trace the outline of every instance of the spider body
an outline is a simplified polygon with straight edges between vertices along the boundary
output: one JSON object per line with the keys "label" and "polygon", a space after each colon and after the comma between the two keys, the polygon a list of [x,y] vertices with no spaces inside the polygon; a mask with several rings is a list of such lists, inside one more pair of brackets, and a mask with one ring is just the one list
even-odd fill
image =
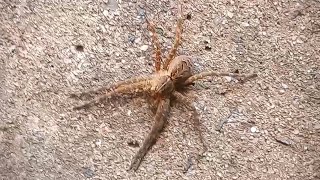
{"label": "spider body", "polygon": [[151,91],[155,94],[162,96],[170,95],[176,88],[177,87],[182,86],[187,79],[193,75],[193,69],[192,58],[188,56],[182,55],[174,58],[168,67],[168,70],[161,70],[156,73],[157,78],[154,78],[153,86],[151,86]]}
{"label": "spider body", "polygon": [[227,73],[220,73],[213,71],[208,71],[197,74],[194,75],[192,57],[183,55],[176,56],[177,49],[180,43],[181,39],[182,26],[183,20],[181,16],[181,7],[180,7],[175,39],[173,46],[164,62],[162,60],[160,46],[155,30],[154,23],[147,21],[148,25],[148,29],[152,32],[152,42],[154,46],[155,55],[155,73],[151,75],[136,77],[123,81],[117,82],[112,85],[88,91],[80,94],[80,96],[87,94],[95,93],[97,92],[104,91],[106,93],[90,101],[73,108],[78,109],[86,108],[93,104],[99,103],[107,98],[123,94],[142,93],[147,93],[152,97],[150,102],[151,108],[155,114],[154,119],[154,123],[150,131],[146,137],[142,145],[134,157],[129,169],[137,170],[144,157],[148,151],[155,143],[161,132],[166,125],[170,110],[170,103],[173,99],[183,104],[186,108],[192,112],[192,118],[194,127],[198,134],[205,152],[206,148],[200,129],[200,123],[196,109],[189,98],[178,91],[191,84],[198,79],[202,79],[208,76],[229,76],[237,78],[248,78],[255,77],[257,74],[251,74],[247,75],[243,74]]}

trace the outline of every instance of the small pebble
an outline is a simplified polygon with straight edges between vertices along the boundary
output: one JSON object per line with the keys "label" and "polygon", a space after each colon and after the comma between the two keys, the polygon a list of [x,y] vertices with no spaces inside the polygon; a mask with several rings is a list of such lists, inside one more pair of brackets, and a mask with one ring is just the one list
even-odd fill
{"label": "small pebble", "polygon": [[284,89],[288,89],[288,85],[281,83],[283,84],[281,84]]}
{"label": "small pebble", "polygon": [[97,147],[100,147],[102,142],[101,139],[98,139],[95,143]]}
{"label": "small pebble", "polygon": [[143,51],[146,51],[148,49],[148,45],[144,45],[139,48]]}
{"label": "small pebble", "polygon": [[128,40],[130,43],[135,43],[137,39],[135,39],[135,37],[131,35],[129,35]]}
{"label": "small pebble", "polygon": [[229,18],[232,18],[233,17],[233,13],[229,11],[226,12],[228,13],[226,13]]}
{"label": "small pebble", "polygon": [[108,17],[109,13],[106,9],[105,11],[104,9],[103,14],[105,17]]}
{"label": "small pebble", "polygon": [[138,14],[139,18],[141,18],[145,17],[145,10],[140,8],[138,10]]}
{"label": "small pebble", "polygon": [[94,171],[87,167],[85,168],[83,173],[86,178],[90,178],[94,176]]}
{"label": "small pebble", "polygon": [[129,117],[132,113],[132,111],[130,110],[128,110],[127,114]]}
{"label": "small pebble", "polygon": [[299,38],[295,41],[299,44],[302,44],[304,42]]}
{"label": "small pebble", "polygon": [[255,127],[251,127],[251,129],[250,129],[252,133],[253,133],[257,132],[257,128]]}
{"label": "small pebble", "polygon": [[285,137],[275,137],[275,140],[280,143],[284,145],[290,146],[288,145],[293,145],[294,143],[292,140]]}
{"label": "small pebble", "polygon": [[299,135],[299,130],[297,129],[296,128],[293,132],[293,134],[297,135],[298,133]]}
{"label": "small pebble", "polygon": [[232,81],[232,77],[228,76],[225,76],[225,77],[227,81],[227,82],[231,82]]}
{"label": "small pebble", "polygon": [[246,27],[250,26],[249,23],[245,22],[243,22],[240,24],[244,27]]}
{"label": "small pebble", "polygon": [[134,41],[134,43],[139,44],[141,42],[141,38],[136,38]]}

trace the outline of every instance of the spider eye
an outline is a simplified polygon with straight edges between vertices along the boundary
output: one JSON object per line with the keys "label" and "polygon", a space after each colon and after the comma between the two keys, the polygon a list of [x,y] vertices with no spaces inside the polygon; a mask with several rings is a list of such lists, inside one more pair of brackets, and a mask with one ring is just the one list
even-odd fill
{"label": "spider eye", "polygon": [[175,77],[176,73],[174,70],[172,73],[171,71],[170,78]]}

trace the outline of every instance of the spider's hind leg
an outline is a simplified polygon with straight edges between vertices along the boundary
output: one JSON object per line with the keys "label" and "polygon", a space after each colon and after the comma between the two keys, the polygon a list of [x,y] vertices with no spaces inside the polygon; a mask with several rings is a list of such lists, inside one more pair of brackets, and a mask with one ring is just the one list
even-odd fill
{"label": "spider's hind leg", "polygon": [[152,77],[144,76],[139,76],[141,77],[136,77],[122,81],[117,82],[113,84],[104,86],[99,88],[91,89],[84,92],[78,93],[80,94],[73,93],[72,92],[71,97],[77,97],[90,96],[92,94],[96,94],[102,91],[110,90],[111,89],[118,88],[120,86],[124,85],[128,85],[143,81],[146,81],[150,79]]}
{"label": "spider's hind leg", "polygon": [[203,152],[200,154],[202,154],[207,151],[207,148],[204,141],[203,135],[201,130],[201,126],[199,118],[199,115],[195,107],[190,99],[179,92],[178,91],[174,91],[173,94],[174,98],[178,101],[184,104],[188,109],[192,111],[193,117],[193,123],[194,127],[198,134],[199,138],[200,141],[203,147]]}
{"label": "spider's hind leg", "polygon": [[156,114],[158,106],[161,100],[161,97],[157,96],[156,97],[148,96],[147,99],[148,104],[150,109],[154,116]]}
{"label": "spider's hind leg", "polygon": [[148,151],[155,143],[166,123],[170,108],[170,100],[169,98],[167,99],[161,99],[159,103],[155,117],[154,125],[152,127],[151,131],[148,135],[144,141],[143,145],[140,148],[134,157],[131,164],[128,170],[132,169],[135,171],[138,169],[144,157]]}

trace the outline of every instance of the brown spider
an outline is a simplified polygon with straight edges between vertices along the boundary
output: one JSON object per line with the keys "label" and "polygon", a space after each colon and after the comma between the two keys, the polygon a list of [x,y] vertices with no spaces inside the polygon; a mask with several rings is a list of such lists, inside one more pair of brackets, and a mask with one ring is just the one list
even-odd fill
{"label": "brown spider", "polygon": [[181,9],[179,5],[178,19],[174,44],[165,61],[162,61],[159,41],[155,29],[155,25],[151,22],[147,20],[149,30],[152,34],[152,43],[154,47],[155,55],[154,62],[155,60],[155,73],[151,75],[136,77],[126,80],[118,82],[110,86],[107,86],[81,93],[80,95],[95,93],[99,91],[106,91],[106,93],[90,101],[73,108],[78,109],[86,108],[93,104],[99,103],[108,98],[123,94],[148,93],[152,99],[151,105],[155,114],[153,126],[150,133],[147,136],[139,150],[133,159],[129,169],[137,170],[140,165],[142,160],[148,151],[156,142],[167,121],[170,109],[170,101],[176,100],[184,104],[187,108],[193,112],[193,122],[205,151],[206,150],[200,128],[200,124],[196,108],[192,105],[192,101],[186,96],[181,93],[182,89],[190,85],[195,81],[210,76],[229,76],[237,78],[248,78],[255,77],[257,74],[248,74],[248,75],[233,73],[221,73],[213,71],[209,71],[196,74],[193,73],[193,65],[192,58],[184,55],[176,56],[177,50],[181,40],[183,21]]}

